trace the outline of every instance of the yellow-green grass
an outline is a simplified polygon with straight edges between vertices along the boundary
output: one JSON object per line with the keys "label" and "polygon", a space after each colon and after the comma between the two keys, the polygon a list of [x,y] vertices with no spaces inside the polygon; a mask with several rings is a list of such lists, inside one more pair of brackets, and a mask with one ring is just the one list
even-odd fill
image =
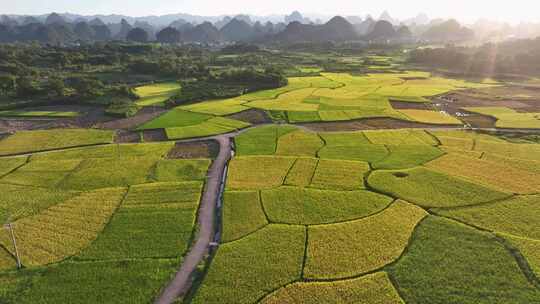
{"label": "yellow-green grass", "polygon": [[288,172],[294,163],[295,158],[289,157],[257,156],[251,157],[237,157],[230,161],[229,171],[227,181],[227,189],[232,190],[251,190],[277,187],[282,185]]}
{"label": "yellow-green grass", "polygon": [[165,83],[159,83],[148,85],[141,86],[134,89],[135,95],[136,93],[139,97],[136,103],[141,106],[146,106],[163,104],[166,101],[171,97],[181,92],[181,87],[179,83],[173,82],[167,82]]}
{"label": "yellow-green grass", "polygon": [[314,158],[298,158],[295,162],[293,166],[287,175],[284,184],[286,185],[302,187],[306,187],[310,185],[314,173],[318,163],[318,159]]}
{"label": "yellow-green grass", "polygon": [[122,204],[117,210],[106,227],[92,244],[77,257],[77,259],[94,260],[177,257],[182,256],[189,245],[195,222],[196,214],[202,188],[202,182],[187,182],[185,183],[160,183],[132,186]]}
{"label": "yellow-green grass", "polygon": [[345,223],[308,227],[308,237],[307,258],[304,270],[304,277],[312,279],[337,279],[351,277],[376,270],[394,261],[401,255],[408,243],[414,228],[427,214],[423,209],[403,201],[397,201],[380,213],[367,218]]}
{"label": "yellow-green grass", "polygon": [[435,209],[436,213],[488,230],[522,237],[540,240],[540,229],[538,229],[538,220],[540,217],[540,195],[532,195],[530,196],[517,196],[509,199],[476,206],[446,209]]}
{"label": "yellow-green grass", "polygon": [[[14,257],[14,256],[4,249],[0,247],[0,272],[7,270],[15,269],[16,267],[16,261]],[[2,299],[2,295],[0,292],[0,299]]]}
{"label": "yellow-green grass", "polygon": [[487,186],[493,188],[508,192],[524,194],[536,193],[540,192],[540,180],[538,175],[532,172],[523,170],[501,163],[471,158],[457,154],[450,153],[443,156],[426,164],[426,167],[455,176],[459,176]]}
{"label": "yellow-green grass", "polygon": [[477,140],[474,149],[476,151],[491,153],[506,157],[513,158],[532,160],[540,161],[540,144],[521,144],[498,142],[479,140]]}
{"label": "yellow-green grass", "polygon": [[71,111],[55,111],[33,110],[34,111],[26,110],[12,110],[8,111],[0,111],[0,117],[40,117],[63,118],[71,118],[79,116],[80,114],[79,112]]}
{"label": "yellow-green grass", "polygon": [[213,117],[210,115],[192,112],[182,110],[181,108],[177,107],[142,125],[137,128],[140,130],[157,129],[177,127],[184,127],[196,125],[201,124]]}
{"label": "yellow-green grass", "polygon": [[512,128],[535,129],[540,129],[540,113],[524,113],[518,112],[512,109],[504,107],[469,107],[464,109],[468,111],[481,114],[486,115],[493,117],[497,119],[496,126],[500,128]]}
{"label": "yellow-green grass", "polygon": [[1,140],[0,141],[0,155],[9,155],[51,150],[65,148],[88,145],[95,145],[113,142],[114,131],[110,131],[90,129],[52,129],[50,130],[20,131]]}
{"label": "yellow-green grass", "polygon": [[27,159],[27,157],[13,157],[11,158],[0,158],[0,177],[5,175],[26,163]]}
{"label": "yellow-green grass", "polygon": [[166,160],[159,160],[155,165],[154,171],[151,178],[157,181],[164,182],[199,180],[205,180],[210,163],[210,160],[206,159],[170,159]]}
{"label": "yellow-green grass", "polygon": [[399,130],[384,130],[368,131],[364,131],[364,134],[370,142],[374,144],[385,145],[436,145],[437,143],[434,138],[422,130],[415,130],[401,129]]}
{"label": "yellow-green grass", "polygon": [[352,220],[362,218],[373,214],[385,208],[392,202],[392,198],[372,192],[363,190],[357,191],[338,191],[291,187],[280,187],[280,188],[261,191],[261,197],[264,208],[270,222],[275,223],[304,225],[327,224]]}
{"label": "yellow-green grass", "polygon": [[[121,202],[126,190],[122,188],[109,188],[83,193],[65,202],[53,206],[35,215],[15,221],[13,225],[17,236],[17,246],[22,262],[25,266],[39,266],[61,261],[70,256],[75,255],[92,243],[108,222],[110,217]],[[14,250],[6,230],[0,234],[0,243],[14,255]]]}
{"label": "yellow-green grass", "polygon": [[199,124],[181,127],[171,127],[165,129],[168,139],[183,139],[209,136],[232,132],[241,129],[245,128],[250,126],[250,124],[242,121],[236,120],[220,117],[214,117]]}
{"label": "yellow-green grass", "polygon": [[0,201],[0,222],[4,223],[8,221],[13,221],[18,219],[36,214],[49,207],[63,202],[77,195],[79,192],[71,191],[63,191],[55,189],[51,189],[18,185],[0,184],[0,193],[2,193],[2,198]]}
{"label": "yellow-green grass", "polygon": [[311,304],[325,303],[330,304],[400,304],[404,303],[390,281],[387,274],[383,272],[370,274],[363,277],[347,280],[331,282],[315,282],[307,283],[299,282],[288,285],[266,297],[261,303],[266,304],[294,304],[298,303]]}
{"label": "yellow-green grass", "polygon": [[369,170],[369,165],[365,162],[337,160],[321,159],[318,164],[311,183],[311,187],[323,189],[336,190],[355,190],[364,188],[364,176]]}
{"label": "yellow-green grass", "polygon": [[208,272],[192,302],[196,304],[229,303],[243,304],[256,302],[271,291],[279,288],[300,278],[304,254],[304,248],[306,236],[305,228],[300,226],[278,225],[270,225],[237,241],[227,243],[220,246],[212,262]]}
{"label": "yellow-green grass", "polygon": [[278,138],[286,134],[297,130],[296,127],[290,126],[267,125],[250,129],[235,137],[236,151],[238,155],[273,155],[276,151]]}
{"label": "yellow-green grass", "polygon": [[278,140],[276,154],[284,156],[300,156],[315,157],[318,151],[323,147],[324,143],[316,133],[309,132],[302,130],[296,130],[298,131],[291,132],[281,136]]}
{"label": "yellow-green grass", "polygon": [[43,187],[54,188],[75,169],[79,166],[81,160],[65,160],[61,161],[31,161],[11,173],[0,180],[2,182],[20,185],[26,185]]}
{"label": "yellow-green grass", "polygon": [[512,254],[491,234],[483,233],[476,229],[445,219],[429,216],[417,228],[406,253],[389,270],[390,275],[393,279],[399,292],[405,303],[459,303],[463,304],[514,303],[535,303],[540,302],[540,291],[532,284],[526,278]]}
{"label": "yellow-green grass", "polygon": [[395,145],[386,147],[389,151],[389,155],[381,160],[373,163],[373,168],[378,169],[402,169],[414,167],[426,163],[443,155],[444,152],[435,147],[428,145]]}
{"label": "yellow-green grass", "polygon": [[51,161],[77,159],[102,158],[113,158],[136,157],[163,157],[167,155],[168,151],[174,147],[175,143],[173,142],[160,142],[157,143],[118,144],[104,145],[70,149],[59,151],[52,151],[47,153],[33,154],[30,158],[31,161]]}
{"label": "yellow-green grass", "polygon": [[206,114],[219,116],[232,114],[243,111],[250,108],[242,105],[247,101],[239,99],[232,98],[230,99],[221,100],[213,101],[209,101],[197,103],[185,106],[181,106],[180,109],[188,111]]}
{"label": "yellow-green grass", "polygon": [[506,198],[509,194],[492,189],[452,176],[425,168],[420,167],[404,170],[378,170],[369,175],[367,182],[369,186],[383,193],[386,193],[392,196],[401,198],[424,207],[450,207],[470,205]]}
{"label": "yellow-green grass", "polygon": [[258,230],[268,224],[265,214],[262,208],[258,191],[226,191],[224,195],[223,210],[223,221],[222,242],[228,242],[240,239],[245,236]]}
{"label": "yellow-green grass", "polygon": [[540,240],[533,240],[529,239],[510,236],[505,235],[504,237],[514,246],[518,249],[521,254],[525,257],[528,263],[538,278],[540,275]]}
{"label": "yellow-green grass", "polygon": [[314,111],[287,111],[287,116],[288,122],[293,123],[316,122],[321,121],[320,112]]}
{"label": "yellow-green grass", "polygon": [[74,303],[89,304],[106,302],[111,304],[134,303],[150,303],[157,297],[163,286],[167,284],[178,266],[178,259],[146,259],[138,260],[102,261],[77,263],[71,262],[62,263],[37,270],[27,270],[19,271],[17,276],[23,279],[10,288],[7,298],[15,303],[25,304],[36,303]]}
{"label": "yellow-green grass", "polygon": [[151,181],[152,168],[154,168],[159,159],[154,158],[138,157],[130,158],[129,157],[117,159],[113,158],[105,159],[89,159],[83,160],[76,170],[71,173],[63,180],[59,183],[59,187],[64,189],[85,190],[112,187],[126,186],[145,183]]}
{"label": "yellow-green grass", "polygon": [[[506,157],[495,154],[489,153],[483,153],[475,151],[474,152],[481,154],[481,159],[488,161],[497,163],[506,166],[511,167],[522,170],[529,171],[536,174],[540,174],[540,161],[536,160],[532,160],[513,158]],[[480,158],[480,155],[477,157]]]}
{"label": "yellow-green grass", "polygon": [[412,120],[418,122],[429,124],[456,125],[463,125],[463,122],[447,113],[443,112],[426,110],[410,109],[403,109],[401,110],[397,110],[401,113],[405,115]]}

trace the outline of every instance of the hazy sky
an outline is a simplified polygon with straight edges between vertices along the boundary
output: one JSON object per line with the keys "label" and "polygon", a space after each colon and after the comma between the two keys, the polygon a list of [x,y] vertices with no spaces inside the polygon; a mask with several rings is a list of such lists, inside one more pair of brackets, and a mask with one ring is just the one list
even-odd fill
{"label": "hazy sky", "polygon": [[510,1],[500,0],[378,0],[374,1],[350,0],[319,1],[307,0],[270,0],[264,1],[254,0],[111,0],[1,0],[0,14],[44,14],[52,11],[77,13],[86,15],[99,14],[120,14],[134,16],[159,15],[175,13],[188,13],[202,15],[214,15],[246,13],[260,15],[283,14],[296,10],[307,14],[311,13],[329,15],[360,15],[371,14],[376,17],[387,8],[392,16],[403,19],[414,16],[421,12],[425,12],[431,17],[455,17],[461,20],[470,21],[480,18],[487,18],[497,20],[514,22],[525,21],[540,21],[540,0],[514,0]]}

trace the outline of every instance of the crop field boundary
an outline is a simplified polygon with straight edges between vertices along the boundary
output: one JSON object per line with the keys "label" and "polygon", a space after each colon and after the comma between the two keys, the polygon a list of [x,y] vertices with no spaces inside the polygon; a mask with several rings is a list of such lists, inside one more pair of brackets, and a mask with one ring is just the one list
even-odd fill
{"label": "crop field boundary", "polygon": [[19,153],[5,154],[0,156],[0,159],[3,158],[18,156],[27,156],[31,157],[34,154],[41,154],[54,152],[59,151],[63,151],[75,149],[80,148],[90,147],[101,146],[113,145],[115,143],[97,143],[99,144],[94,144],[78,145],[59,148],[47,149],[43,150],[39,150],[27,152]]}
{"label": "crop field boundary", "polygon": [[30,160],[30,156],[26,156],[25,162],[17,166],[4,174],[0,175],[0,179],[1,179],[16,171],[21,168],[28,164]]}

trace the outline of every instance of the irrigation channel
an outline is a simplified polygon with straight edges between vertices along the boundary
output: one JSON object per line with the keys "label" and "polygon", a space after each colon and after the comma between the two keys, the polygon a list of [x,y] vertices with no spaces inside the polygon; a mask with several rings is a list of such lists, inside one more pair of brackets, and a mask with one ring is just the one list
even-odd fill
{"label": "irrigation channel", "polygon": [[192,274],[194,273],[201,261],[204,261],[205,256],[219,244],[220,232],[217,228],[219,221],[220,210],[222,203],[222,198],[229,161],[233,155],[233,151],[231,138],[235,133],[212,137],[219,143],[219,152],[209,169],[198,213],[198,227],[197,238],[190,250],[183,260],[180,268],[173,279],[163,291],[160,296],[156,299],[155,303],[160,304],[168,304],[173,303],[179,297],[187,292],[191,286],[192,282]]}

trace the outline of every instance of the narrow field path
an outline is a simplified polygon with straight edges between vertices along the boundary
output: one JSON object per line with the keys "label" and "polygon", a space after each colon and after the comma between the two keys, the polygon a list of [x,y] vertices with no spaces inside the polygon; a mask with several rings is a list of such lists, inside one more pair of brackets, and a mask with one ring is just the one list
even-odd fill
{"label": "narrow field path", "polygon": [[225,168],[231,156],[232,149],[230,139],[230,135],[220,135],[212,138],[218,142],[220,147],[218,155],[209,168],[208,175],[201,201],[198,216],[198,229],[197,238],[190,250],[183,260],[180,268],[173,279],[156,300],[155,303],[160,304],[168,304],[172,303],[181,295],[188,291],[192,282],[192,274],[208,252],[215,233],[215,215],[217,207],[217,201],[220,195],[221,187]]}

